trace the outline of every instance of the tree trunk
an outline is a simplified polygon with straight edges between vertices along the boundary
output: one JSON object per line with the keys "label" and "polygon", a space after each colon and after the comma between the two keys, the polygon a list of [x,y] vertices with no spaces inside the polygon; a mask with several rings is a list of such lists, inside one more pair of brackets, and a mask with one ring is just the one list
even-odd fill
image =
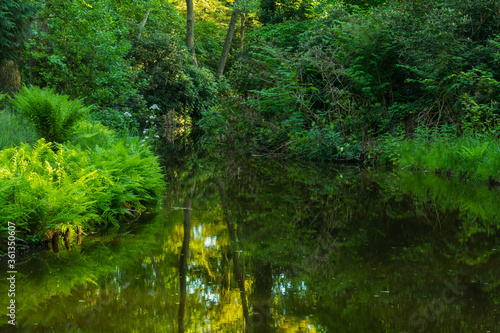
{"label": "tree trunk", "polygon": [[148,19],[150,13],[150,9],[148,9],[145,16],[141,22],[139,26],[139,30],[137,38],[141,38],[140,37],[144,29],[146,23]]}
{"label": "tree trunk", "polygon": [[236,2],[234,8],[230,21],[223,48],[219,64],[216,73],[217,76],[222,76],[226,63],[228,57],[231,44],[234,33],[239,12],[238,7]]}
{"label": "tree trunk", "polygon": [[71,228],[68,228],[66,231],[65,235],[64,233],[64,242],[67,250],[70,251],[71,249],[70,238],[71,232]]}
{"label": "tree trunk", "polygon": [[193,60],[193,64],[197,67],[198,67],[195,50],[194,47],[194,9],[193,0],[186,0],[187,12],[186,36],[186,41],[188,50],[191,52]]}
{"label": "tree trunk", "polygon": [[18,62],[11,60],[6,60],[1,63],[0,68],[0,93],[15,94],[21,87],[21,73]]}
{"label": "tree trunk", "polygon": [[241,15],[241,19],[240,34],[240,38],[239,45],[240,51],[243,47],[244,33],[245,26],[246,16],[245,12],[242,12]]}

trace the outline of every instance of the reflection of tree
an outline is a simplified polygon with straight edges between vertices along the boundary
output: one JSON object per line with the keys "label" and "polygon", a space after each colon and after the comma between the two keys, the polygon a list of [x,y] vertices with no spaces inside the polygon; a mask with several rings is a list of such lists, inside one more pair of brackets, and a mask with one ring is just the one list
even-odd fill
{"label": "reflection of tree", "polygon": [[191,230],[191,210],[193,195],[194,190],[196,185],[196,181],[192,184],[191,190],[186,199],[184,203],[184,214],[183,225],[184,233],[181,252],[180,255],[179,267],[180,285],[180,299],[178,315],[178,333],[184,333],[184,319],[186,299],[186,289],[187,267],[187,263],[189,251],[190,236]]}
{"label": "reflection of tree", "polygon": [[255,280],[253,288],[254,291],[251,297],[252,313],[251,322],[255,332],[267,333],[273,331],[271,313],[271,302],[273,298],[272,292],[273,282],[273,278],[271,268],[271,264],[268,262],[263,262],[258,261],[254,262],[255,268],[253,272],[255,276],[254,279]]}
{"label": "reflection of tree", "polygon": [[175,326],[173,322],[173,319],[169,300],[165,291],[165,289],[161,276],[159,269],[154,259],[152,251],[150,251],[150,259],[154,268],[159,284],[160,284],[161,292],[166,304],[167,312],[169,316],[172,331],[175,331]]}
{"label": "reflection of tree", "polygon": [[240,292],[241,303],[242,301],[244,323],[245,331],[251,330],[252,328],[248,326],[250,322],[249,321],[249,315],[246,295],[245,291],[245,287],[244,278],[241,272],[238,255],[236,249],[236,236],[235,229],[229,214],[229,209],[227,206],[227,198],[226,194],[225,189],[221,181],[218,177],[214,177],[214,181],[216,182],[219,192],[223,209],[224,218],[226,221],[231,244],[231,252],[233,261],[234,273]]}

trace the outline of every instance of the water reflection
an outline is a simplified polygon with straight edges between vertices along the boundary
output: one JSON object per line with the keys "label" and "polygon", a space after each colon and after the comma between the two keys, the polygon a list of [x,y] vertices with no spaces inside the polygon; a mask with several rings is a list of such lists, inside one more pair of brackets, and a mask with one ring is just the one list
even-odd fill
{"label": "water reflection", "polygon": [[223,166],[203,163],[185,170],[172,170],[165,209],[153,219],[132,225],[136,228],[123,236],[104,235],[84,238],[81,245],[71,244],[71,252],[60,246],[58,253],[40,251],[32,253],[19,268],[18,330],[29,332],[410,332],[498,332],[500,304],[499,253],[500,193],[480,185],[457,183],[431,175],[395,174],[329,166],[321,167],[272,163],[252,164],[227,161]]}
{"label": "water reflection", "polygon": [[190,192],[185,200],[184,206],[183,233],[184,233],[181,251],[180,256],[179,265],[180,287],[180,296],[178,316],[178,333],[184,333],[184,319],[186,303],[186,294],[187,272],[187,265],[189,252],[189,248],[191,228],[191,212],[192,200],[194,192],[196,185],[196,180],[192,186]]}
{"label": "water reflection", "polygon": [[231,246],[230,246],[233,265],[234,276],[236,280],[240,293],[240,297],[243,313],[243,325],[245,332],[253,331],[253,322],[249,322],[249,314],[245,289],[244,277],[241,270],[237,250],[237,243],[234,225],[232,219],[232,217],[229,212],[228,201],[226,194],[226,191],[219,177],[214,177],[214,180],[218,188],[222,207],[224,219],[226,222]]}

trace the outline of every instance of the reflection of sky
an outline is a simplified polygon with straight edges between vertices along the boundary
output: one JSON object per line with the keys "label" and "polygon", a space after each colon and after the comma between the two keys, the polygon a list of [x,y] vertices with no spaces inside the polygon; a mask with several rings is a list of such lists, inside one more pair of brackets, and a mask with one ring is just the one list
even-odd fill
{"label": "reflection of sky", "polygon": [[203,226],[204,225],[200,224],[197,226],[192,228],[193,232],[193,239],[203,239]]}
{"label": "reflection of sky", "polygon": [[292,292],[296,295],[298,295],[301,297],[305,297],[308,290],[309,289],[305,282],[303,281],[298,282],[296,285],[288,278],[287,278],[285,274],[281,273],[275,281],[274,292],[276,294],[286,295],[288,293]]}
{"label": "reflection of sky", "polygon": [[[197,278],[191,278],[188,276],[186,277],[187,291],[190,294],[195,294],[199,297],[207,302],[210,302],[215,304],[219,304],[220,300],[220,295],[218,294],[218,290],[216,286],[204,283],[203,279]],[[217,248],[217,235],[209,236],[204,236],[207,232],[202,223],[192,228],[193,236],[193,240],[197,240],[202,242],[205,248]],[[189,271],[196,268],[196,264],[194,265],[188,263],[187,267]]]}
{"label": "reflection of sky", "polygon": [[217,237],[218,236],[215,236],[211,237],[206,237],[204,242],[204,246],[207,247],[216,247]]}
{"label": "reflection of sky", "polygon": [[204,247],[210,248],[211,247],[217,247],[217,237],[216,235],[210,236],[204,236],[204,229],[202,224],[192,228],[193,234],[193,239],[195,240],[199,240],[203,241]]}
{"label": "reflection of sky", "polygon": [[217,293],[217,288],[212,285],[207,285],[203,283],[202,279],[191,279],[188,277],[186,277],[187,291],[190,294],[194,294],[208,302],[212,302],[213,303],[218,304],[220,300],[220,296]]}

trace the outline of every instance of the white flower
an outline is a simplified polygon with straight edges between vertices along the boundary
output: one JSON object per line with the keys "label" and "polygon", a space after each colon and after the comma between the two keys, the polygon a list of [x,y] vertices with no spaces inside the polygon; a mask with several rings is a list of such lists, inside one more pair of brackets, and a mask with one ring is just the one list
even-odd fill
{"label": "white flower", "polygon": [[159,135],[155,135],[155,138],[159,138]]}
{"label": "white flower", "polygon": [[145,142],[147,140],[143,139],[142,142]]}
{"label": "white flower", "polygon": [[155,110],[159,110],[160,108],[155,104],[154,104],[149,108]]}
{"label": "white flower", "polygon": [[146,120],[146,125],[149,121],[150,120]]}
{"label": "white flower", "polygon": [[152,115],[148,118],[150,119],[154,119],[154,116]]}
{"label": "white flower", "polygon": [[147,133],[147,132],[146,128],[144,131],[143,129],[143,134]]}
{"label": "white flower", "polygon": [[124,112],[124,115],[128,117],[132,117],[131,113],[127,112]]}
{"label": "white flower", "polygon": [[[149,136],[145,136],[145,139],[149,139]],[[144,141],[144,140],[143,139],[143,141]]]}

